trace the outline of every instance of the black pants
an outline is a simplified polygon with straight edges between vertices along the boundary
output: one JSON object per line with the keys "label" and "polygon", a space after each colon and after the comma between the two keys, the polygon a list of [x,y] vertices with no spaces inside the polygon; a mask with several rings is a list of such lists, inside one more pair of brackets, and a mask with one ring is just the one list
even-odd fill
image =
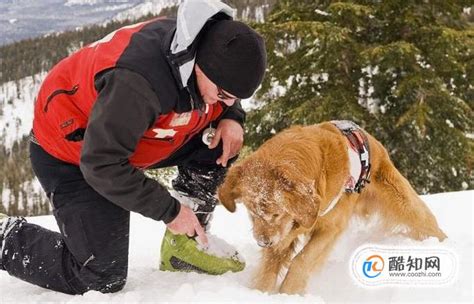
{"label": "black pants", "polygon": [[[97,290],[103,292],[116,292],[124,287],[127,275],[129,242],[129,212],[114,204],[103,197],[87,184],[78,166],[66,163],[51,156],[38,145],[30,143],[30,157],[34,171],[53,206],[53,212],[61,233],[57,233],[27,222],[6,237],[2,264],[5,270],[11,275],[33,284],[57,291],[70,294],[81,294],[89,290]],[[179,166],[181,176],[181,170],[205,169],[225,174],[225,169],[215,164],[216,159],[222,154],[222,145],[210,151],[200,140],[200,136],[196,136],[169,159],[159,163],[155,167]],[[218,182],[211,185],[210,191],[215,191]]]}

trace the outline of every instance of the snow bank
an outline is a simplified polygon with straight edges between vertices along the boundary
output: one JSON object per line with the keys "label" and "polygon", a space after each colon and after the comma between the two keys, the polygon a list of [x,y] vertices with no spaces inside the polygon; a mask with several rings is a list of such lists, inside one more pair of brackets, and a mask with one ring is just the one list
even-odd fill
{"label": "snow bank", "polygon": [[[375,220],[368,223],[356,219],[352,221],[349,228],[337,243],[322,271],[314,275],[310,282],[306,296],[270,295],[249,288],[252,272],[258,263],[259,249],[252,237],[250,224],[244,206],[239,204],[236,214],[230,214],[221,207],[217,208],[211,231],[236,246],[247,262],[247,267],[243,272],[214,276],[191,273],[178,273],[162,272],[158,270],[160,241],[164,231],[164,224],[133,214],[131,226],[130,263],[128,283],[122,292],[115,294],[102,294],[98,292],[89,292],[82,296],[70,296],[46,290],[23,282],[9,276],[4,272],[0,272],[0,303],[15,302],[62,302],[67,303],[100,302],[126,303],[131,302],[249,302],[273,303],[370,302],[378,303],[395,302],[472,302],[472,277],[473,229],[472,225],[473,213],[474,191],[467,191],[432,195],[423,197],[436,216],[442,228],[450,238],[441,244],[433,238],[420,243],[400,237],[386,236],[374,232]],[[362,287],[355,282],[350,273],[350,258],[356,248],[365,243],[408,246],[415,245],[425,247],[446,247],[455,252],[458,258],[459,273],[453,284],[441,287]],[[29,218],[33,222],[57,230],[52,216]]]}

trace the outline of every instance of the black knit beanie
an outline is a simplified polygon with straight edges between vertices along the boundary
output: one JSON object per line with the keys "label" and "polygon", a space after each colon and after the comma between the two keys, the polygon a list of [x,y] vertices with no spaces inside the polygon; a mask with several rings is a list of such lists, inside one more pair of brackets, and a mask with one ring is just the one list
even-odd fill
{"label": "black knit beanie", "polygon": [[204,32],[197,49],[196,62],[208,78],[217,85],[229,93],[239,98],[247,98],[251,96],[262,82],[266,67],[266,53],[263,38],[251,28],[247,25],[241,22],[229,20],[221,20],[212,25]]}

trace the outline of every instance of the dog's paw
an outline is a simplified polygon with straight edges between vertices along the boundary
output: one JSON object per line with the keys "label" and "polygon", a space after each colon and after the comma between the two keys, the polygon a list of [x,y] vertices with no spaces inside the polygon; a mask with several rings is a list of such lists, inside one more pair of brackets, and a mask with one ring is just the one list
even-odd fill
{"label": "dog's paw", "polygon": [[262,284],[254,284],[254,288],[262,292],[267,293],[273,293],[274,291],[274,286],[270,286],[269,284],[264,284],[264,283]]}
{"label": "dog's paw", "polygon": [[279,293],[293,295],[304,295],[305,293],[305,283],[304,283],[300,281],[295,281],[291,282],[291,280],[284,280],[280,288],[279,289]]}
{"label": "dog's paw", "polygon": [[275,290],[275,283],[271,281],[273,280],[266,278],[268,279],[258,279],[254,280],[253,285],[254,288],[262,292],[271,293],[273,293]]}

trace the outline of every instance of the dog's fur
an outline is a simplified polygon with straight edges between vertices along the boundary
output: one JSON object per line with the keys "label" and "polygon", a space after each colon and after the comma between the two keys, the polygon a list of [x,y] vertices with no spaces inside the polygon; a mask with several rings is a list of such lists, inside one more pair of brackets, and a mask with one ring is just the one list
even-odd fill
{"label": "dog's fur", "polygon": [[[303,293],[311,274],[323,263],[337,238],[346,227],[351,217],[356,214],[366,217],[376,212],[380,213],[384,226],[390,231],[395,231],[395,228],[404,227],[404,231],[400,232],[413,239],[420,240],[433,236],[441,241],[447,237],[438,226],[436,219],[408,182],[393,165],[384,147],[367,132],[371,155],[371,182],[359,193],[343,193],[335,207],[323,216],[319,216],[340,193],[349,175],[349,160],[346,137],[330,122],[304,127],[296,126],[281,132],[266,142],[256,151],[230,169],[224,182],[218,192],[221,202],[229,211],[234,212],[236,207],[236,200],[243,202],[249,212],[253,227],[253,234],[259,245],[263,247],[262,261],[255,277],[254,285],[257,289],[270,292],[275,291],[278,275],[282,269],[289,268],[278,291],[284,293]],[[305,236],[308,241],[301,251],[293,257],[300,236]]]}

